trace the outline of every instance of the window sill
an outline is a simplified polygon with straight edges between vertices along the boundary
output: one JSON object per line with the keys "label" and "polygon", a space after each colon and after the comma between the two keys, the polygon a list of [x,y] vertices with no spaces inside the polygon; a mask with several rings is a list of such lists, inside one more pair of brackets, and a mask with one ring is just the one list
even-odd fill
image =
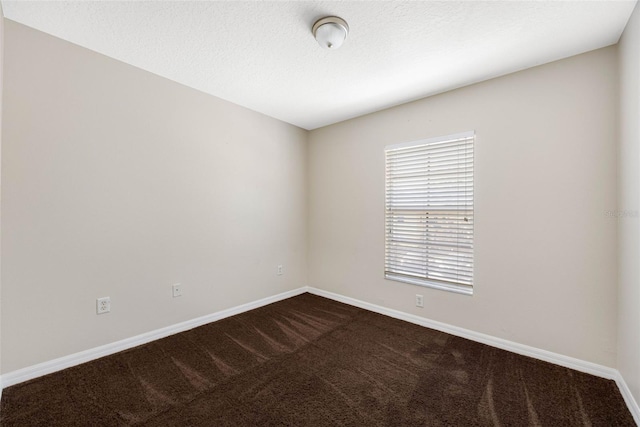
{"label": "window sill", "polygon": [[473,295],[473,288],[468,286],[449,284],[421,279],[414,278],[386,273],[385,275],[385,279],[406,283],[412,284],[420,286],[452,292],[467,295]]}

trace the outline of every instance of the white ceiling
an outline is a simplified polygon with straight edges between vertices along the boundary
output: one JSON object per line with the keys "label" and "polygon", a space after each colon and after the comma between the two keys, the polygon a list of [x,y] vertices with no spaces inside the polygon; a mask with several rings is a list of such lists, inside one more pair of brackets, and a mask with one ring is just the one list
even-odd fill
{"label": "white ceiling", "polygon": [[[10,1],[2,0],[5,17],[197,89],[306,129],[312,129],[469,84],[617,43],[636,1],[516,2],[426,1],[401,2],[325,1],[225,1],[203,2],[167,1]],[[350,36],[339,51],[322,50],[311,35],[311,25],[325,15],[338,15],[350,25]]]}

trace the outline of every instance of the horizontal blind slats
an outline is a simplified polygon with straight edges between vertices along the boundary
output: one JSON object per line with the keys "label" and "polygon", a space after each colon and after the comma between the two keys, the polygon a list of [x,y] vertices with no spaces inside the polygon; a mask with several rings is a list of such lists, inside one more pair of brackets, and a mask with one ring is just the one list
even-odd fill
{"label": "horizontal blind slats", "polygon": [[405,235],[410,236],[416,236],[421,238],[427,235],[431,235],[435,237],[440,235],[445,236],[452,236],[458,238],[472,238],[472,230],[469,226],[462,230],[457,227],[449,226],[451,227],[430,227],[426,230],[418,230],[407,227],[398,230],[396,227],[387,227],[390,235],[392,236],[401,236]]}
{"label": "horizontal blind slats", "polygon": [[473,148],[474,136],[449,140],[440,139],[436,142],[390,148],[386,150],[385,229],[386,234],[385,253],[385,272],[389,274],[436,281],[464,286],[471,286],[473,277],[473,202],[474,198],[473,183],[474,168],[473,161],[474,153]]}
{"label": "horizontal blind slats", "polygon": [[[433,268],[439,268],[443,271],[453,271],[462,274],[469,274],[471,271],[471,266],[469,263],[444,261],[437,259],[426,259],[427,265],[430,265],[430,270]],[[387,265],[400,267],[403,266],[409,266],[415,268],[421,268],[426,269],[424,260],[405,260],[399,261],[390,259]]]}
{"label": "horizontal blind slats", "polygon": [[458,153],[444,153],[438,157],[432,156],[415,157],[408,159],[388,159],[386,169],[390,171],[400,169],[406,167],[414,167],[418,166],[423,168],[435,165],[442,165],[446,164],[455,165],[471,165],[473,162],[473,153],[468,152],[461,155]]}
{"label": "horizontal blind slats", "polygon": [[415,171],[411,173],[404,174],[401,176],[395,177],[387,175],[387,179],[400,180],[419,179],[426,183],[435,181],[440,182],[455,182],[456,180],[465,178],[472,179],[473,177],[473,170],[466,171],[463,173],[448,170],[450,171],[441,171],[432,173],[420,171]]}
{"label": "horizontal blind slats", "polygon": [[425,186],[410,188],[412,189],[396,188],[387,193],[392,197],[400,197],[408,195],[415,197],[424,196],[434,197],[441,196],[450,196],[460,197],[460,191],[464,195],[473,194],[473,187],[469,185],[451,186],[453,185],[442,185],[435,188],[430,188]]}
{"label": "horizontal blind slats", "polygon": [[446,164],[455,165],[468,165],[473,164],[473,152],[453,152],[445,152],[438,155],[425,155],[402,159],[392,158],[387,158],[386,170],[393,170],[404,167],[413,167],[417,166],[424,167],[428,167],[432,165]]}
{"label": "horizontal blind slats", "polygon": [[427,254],[436,255],[458,259],[462,261],[468,260],[472,260],[473,256],[472,252],[469,250],[464,251],[464,250],[453,252],[444,248],[432,248],[428,249],[424,248],[410,248],[413,250],[407,250],[405,248],[388,245],[386,247],[389,257],[395,257],[400,258],[404,257],[418,259],[426,259]]}
{"label": "horizontal blind slats", "polygon": [[473,149],[456,146],[454,143],[450,145],[442,146],[428,150],[422,149],[399,151],[387,151],[385,156],[389,159],[399,161],[410,161],[411,159],[424,157],[446,155],[453,153],[459,153],[463,154],[468,153],[473,153]]}
{"label": "horizontal blind slats", "polygon": [[404,272],[399,270],[387,270],[385,274],[390,274],[399,275],[421,279],[432,280],[440,281],[446,283],[450,283],[456,285],[465,285],[472,286],[472,279],[467,277],[461,278],[454,278],[452,279],[445,276],[445,277],[439,274],[435,274],[427,276],[419,273],[408,272]]}

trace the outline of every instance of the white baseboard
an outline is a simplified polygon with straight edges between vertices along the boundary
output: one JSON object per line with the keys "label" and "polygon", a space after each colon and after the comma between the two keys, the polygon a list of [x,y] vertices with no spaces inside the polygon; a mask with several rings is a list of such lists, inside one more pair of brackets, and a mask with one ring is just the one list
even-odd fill
{"label": "white baseboard", "polygon": [[540,349],[455,326],[432,320],[419,316],[383,307],[319,289],[310,287],[307,292],[388,316],[471,340],[519,354],[531,357],[573,369],[609,379],[615,379],[617,371],[615,369]]}
{"label": "white baseboard", "polygon": [[632,394],[626,382],[623,377],[618,370],[615,380],[626,404],[632,414],[637,425],[640,426],[640,406]]}
{"label": "white baseboard", "polygon": [[316,288],[308,287],[308,292],[320,296],[408,322],[440,331],[522,355],[541,360],[572,369],[615,381],[625,401],[637,424],[640,425],[640,409],[621,374],[617,369],[612,368],[575,358],[548,351],[481,333],[403,312],[391,309]]}
{"label": "white baseboard", "polygon": [[58,371],[125,350],[206,324],[295,296],[307,292],[307,287],[303,287],[272,296],[183,322],[132,337],[101,346],[38,364],[4,374],[0,378],[0,397],[3,388]]}

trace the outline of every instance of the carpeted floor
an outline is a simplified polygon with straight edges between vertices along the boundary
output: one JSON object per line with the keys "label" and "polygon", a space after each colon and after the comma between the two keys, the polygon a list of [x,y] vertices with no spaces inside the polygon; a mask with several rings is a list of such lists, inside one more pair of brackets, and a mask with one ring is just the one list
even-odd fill
{"label": "carpeted floor", "polygon": [[635,426],[632,418],[614,382],[508,352],[308,294],[298,296],[107,357],[11,387],[3,391],[0,413],[1,426],[108,426],[131,425],[166,426],[264,426],[275,425],[302,426],[498,426]]}

